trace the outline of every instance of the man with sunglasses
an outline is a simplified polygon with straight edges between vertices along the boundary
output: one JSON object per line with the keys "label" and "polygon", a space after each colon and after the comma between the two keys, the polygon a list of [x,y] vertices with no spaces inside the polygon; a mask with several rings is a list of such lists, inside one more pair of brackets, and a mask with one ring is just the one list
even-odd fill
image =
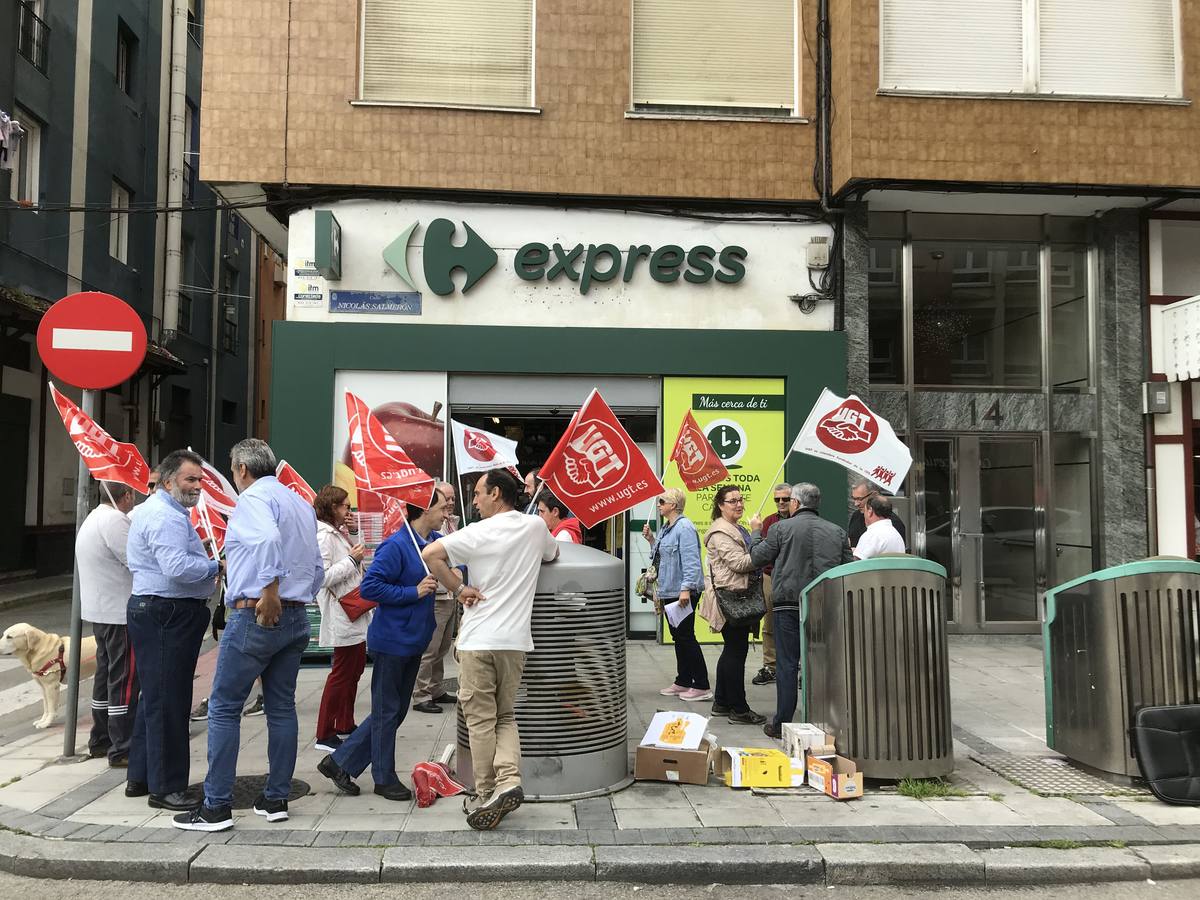
{"label": "man with sunglasses", "polygon": [[[776,676],[776,651],[772,610],[772,564],[764,567],[763,590],[767,613],[762,620],[761,630],[763,665],[752,679],[754,685],[764,685],[774,683]],[[774,487],[773,496],[776,512],[771,514],[763,521],[762,535],[764,539],[772,525],[779,521],[790,517],[794,509],[791,494],[791,484],[781,483]]]}
{"label": "man with sunglasses", "polygon": [[[860,480],[854,483],[851,492],[852,511],[848,522],[847,531],[850,547],[856,548],[859,541],[868,528],[864,516],[864,507],[868,498],[874,496],[880,496],[880,489],[870,481]],[[892,508],[888,517],[904,543],[907,547],[906,529],[901,519]]]}

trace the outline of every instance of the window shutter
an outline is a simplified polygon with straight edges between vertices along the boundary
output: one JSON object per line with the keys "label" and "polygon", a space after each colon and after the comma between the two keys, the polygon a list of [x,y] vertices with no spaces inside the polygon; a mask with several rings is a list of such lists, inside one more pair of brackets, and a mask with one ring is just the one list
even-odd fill
{"label": "window shutter", "polygon": [[796,64],[794,43],[796,0],[633,0],[633,101],[635,105],[693,106],[792,110],[795,103]]}
{"label": "window shutter", "polygon": [[362,62],[362,99],[436,104],[529,107],[532,103],[533,16],[531,0],[364,0]]}
{"label": "window shutter", "polygon": [[949,92],[1022,92],[1024,88],[1022,0],[881,0],[880,23],[880,88],[885,89]]}
{"label": "window shutter", "polygon": [[1175,0],[1040,0],[1039,13],[1040,49],[1039,92],[1046,93],[1142,97],[1179,97],[1176,52]]}

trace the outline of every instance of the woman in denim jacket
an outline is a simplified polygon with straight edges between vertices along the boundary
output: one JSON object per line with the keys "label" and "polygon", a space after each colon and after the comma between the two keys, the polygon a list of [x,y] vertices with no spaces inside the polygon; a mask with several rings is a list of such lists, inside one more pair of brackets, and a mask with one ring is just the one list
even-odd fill
{"label": "woman in denim jacket", "polygon": [[659,691],[663,696],[677,696],[686,701],[712,700],[713,695],[710,689],[706,662],[694,634],[695,606],[703,587],[699,540],[694,525],[682,515],[686,500],[685,494],[680,489],[668,489],[657,500],[659,513],[666,520],[658,539],[654,540],[648,524],[643,528],[643,536],[651,542],[653,558],[657,569],[656,604],[660,610],[666,605],[677,600],[690,611],[677,627],[668,625],[674,644],[677,666],[677,675],[673,684]]}

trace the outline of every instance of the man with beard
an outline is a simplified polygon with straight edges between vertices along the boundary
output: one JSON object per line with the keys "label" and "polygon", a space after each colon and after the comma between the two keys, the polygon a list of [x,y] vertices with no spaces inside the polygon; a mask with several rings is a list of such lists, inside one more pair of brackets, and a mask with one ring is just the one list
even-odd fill
{"label": "man with beard", "polygon": [[127,613],[127,628],[139,670],[142,695],[136,714],[129,754],[126,796],[147,796],[149,807],[184,812],[200,802],[185,793],[189,778],[189,721],[194,673],[199,651],[209,620],[207,598],[213,593],[220,564],[208,558],[187,512],[199,502],[202,481],[201,456],[181,449],[166,456],[158,466],[159,488],[142,504],[130,527],[126,555],[133,582]]}

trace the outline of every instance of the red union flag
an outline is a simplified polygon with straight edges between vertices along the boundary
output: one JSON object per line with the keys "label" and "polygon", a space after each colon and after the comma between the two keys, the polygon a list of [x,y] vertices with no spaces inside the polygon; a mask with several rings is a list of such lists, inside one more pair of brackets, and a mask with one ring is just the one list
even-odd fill
{"label": "red union flag", "polygon": [[346,392],[346,403],[350,440],[350,449],[356,488],[391,494],[399,500],[427,508],[432,500],[434,479],[414,463],[404,450],[371,412],[366,403],[352,393]]}
{"label": "red union flag", "polygon": [[728,477],[728,470],[713,449],[710,443],[696,422],[690,410],[687,410],[674,446],[668,458],[676,463],[679,474],[688,491],[693,492],[720,483]]}
{"label": "red union flag", "polygon": [[210,556],[213,556],[213,545],[215,544],[216,554],[220,553],[224,547],[227,525],[224,517],[219,513],[209,508],[205,502],[202,494],[201,501],[190,510],[190,520]]}
{"label": "red union flag", "polygon": [[68,433],[93,477],[98,480],[122,483],[143,494],[149,494],[148,476],[149,467],[135,445],[117,441],[50,383],[49,387],[52,397]]}
{"label": "red union flag", "polygon": [[280,460],[277,466],[276,476],[280,483],[292,490],[306,502],[311,505],[316,500],[316,493],[297,471],[284,460]]}
{"label": "red union flag", "polygon": [[217,468],[202,458],[201,467],[202,471],[201,494],[202,498],[210,512],[215,511],[222,516],[227,517],[232,514],[237,502],[237,491]]}
{"label": "red union flag", "polygon": [[904,480],[912,464],[912,457],[907,447],[896,435],[890,424],[872,411],[855,395],[843,399],[826,388],[822,392],[791,449],[806,454],[834,461],[893,492]]}
{"label": "red union flag", "polygon": [[405,505],[399,500],[392,496],[362,488],[356,490],[359,513],[382,513],[382,537],[385,539],[404,527],[405,519]]}
{"label": "red union flag", "polygon": [[507,468],[515,472],[517,464],[516,441],[451,420],[456,462],[459,475],[501,468]]}
{"label": "red union flag", "polygon": [[541,469],[539,475],[559,499],[589,528],[609,518],[632,508],[642,501],[665,490],[642,454],[598,392],[594,388]]}

